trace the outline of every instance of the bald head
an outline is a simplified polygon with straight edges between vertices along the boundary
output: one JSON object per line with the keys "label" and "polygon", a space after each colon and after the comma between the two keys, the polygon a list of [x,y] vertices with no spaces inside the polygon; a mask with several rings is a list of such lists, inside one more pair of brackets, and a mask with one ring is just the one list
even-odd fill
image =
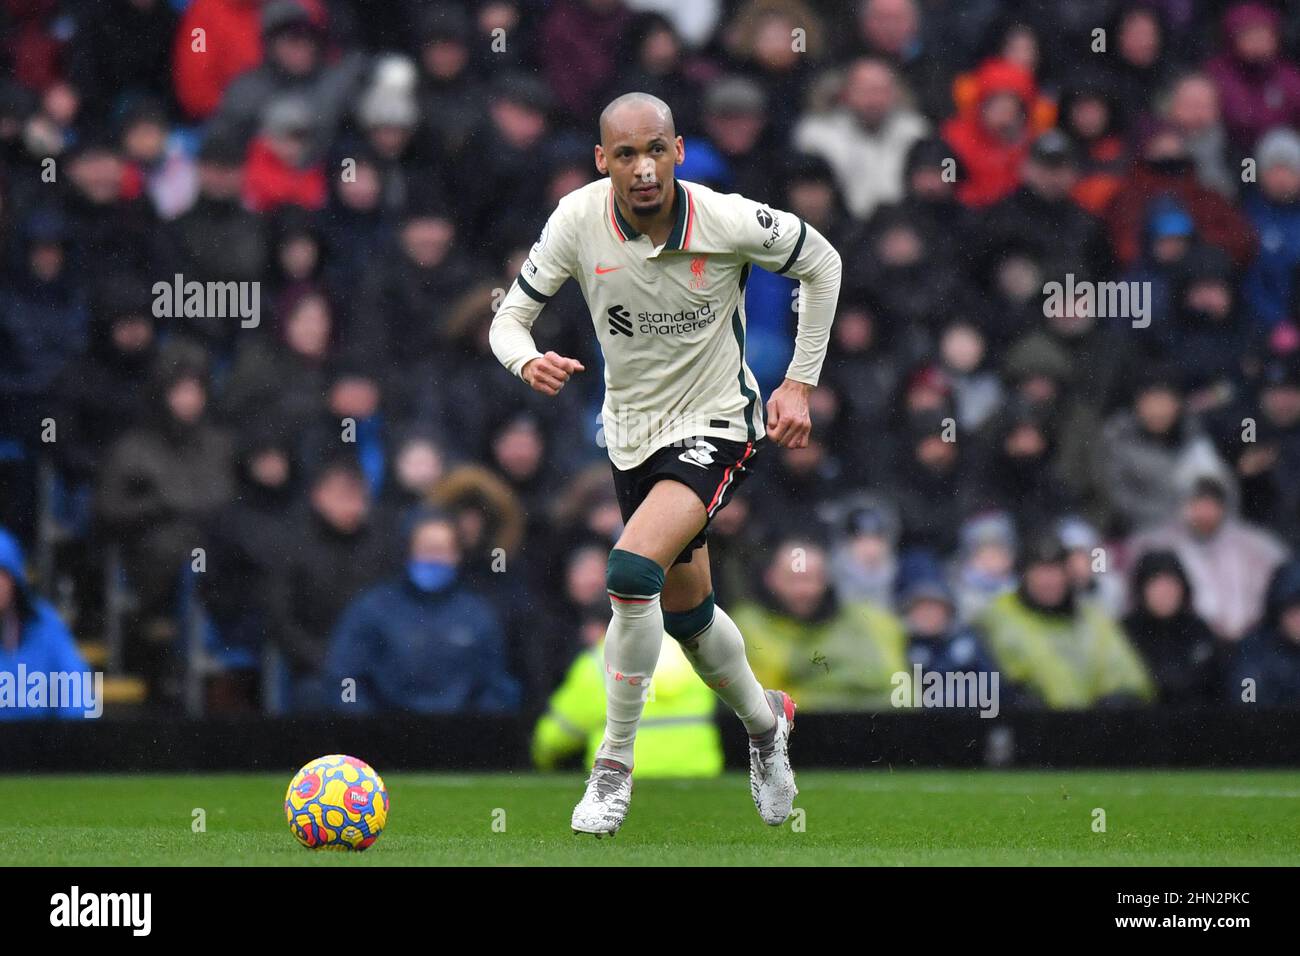
{"label": "bald head", "polygon": [[671,110],[661,99],[645,93],[635,92],[618,97],[607,106],[600,116],[600,142],[594,148],[595,165],[599,172],[610,176],[614,193],[624,213],[640,223],[643,229],[658,229],[662,222],[647,227],[646,219],[663,219],[671,214],[674,191],[674,167],[684,161],[684,145],[681,137],[677,136]]}
{"label": "bald head", "polygon": [[600,143],[607,145],[620,136],[634,131],[657,127],[671,140],[675,137],[675,124],[670,107],[658,97],[642,92],[631,92],[620,96],[609,103],[600,115],[599,124]]}

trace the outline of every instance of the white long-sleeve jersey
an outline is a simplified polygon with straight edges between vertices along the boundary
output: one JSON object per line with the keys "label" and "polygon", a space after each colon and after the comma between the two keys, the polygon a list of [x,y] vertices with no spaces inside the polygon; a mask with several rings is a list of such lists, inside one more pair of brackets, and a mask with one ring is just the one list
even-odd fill
{"label": "white long-sleeve jersey", "polygon": [[574,191],[560,200],[494,317],[489,338],[496,357],[517,376],[528,361],[541,355],[531,331],[545,304],[570,276],[577,280],[588,305],[605,361],[604,440],[611,460],[621,471],[637,466],[657,449],[699,435],[755,442],[765,431],[764,405],[756,381],[745,361],[744,289],[752,264],[800,279],[797,335],[787,378],[817,385],[839,293],[842,260],[826,239],[796,216],[733,194],[723,194],[696,183],[676,181],[674,228],[664,244],[656,247],[625,220],[614,201],[611,182],[606,177]]}

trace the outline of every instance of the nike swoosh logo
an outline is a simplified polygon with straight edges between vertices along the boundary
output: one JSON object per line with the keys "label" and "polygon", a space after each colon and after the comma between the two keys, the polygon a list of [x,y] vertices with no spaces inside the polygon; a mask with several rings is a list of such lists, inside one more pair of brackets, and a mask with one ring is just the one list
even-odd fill
{"label": "nike swoosh logo", "polygon": [[623,268],[623,266],[605,267],[601,267],[600,265],[596,265],[595,270],[596,275],[603,275]]}

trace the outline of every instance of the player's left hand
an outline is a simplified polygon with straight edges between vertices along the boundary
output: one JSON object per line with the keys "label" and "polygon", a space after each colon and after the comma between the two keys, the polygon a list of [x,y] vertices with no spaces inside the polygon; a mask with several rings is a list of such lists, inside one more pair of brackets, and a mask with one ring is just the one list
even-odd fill
{"label": "player's left hand", "polygon": [[767,436],[783,447],[802,448],[807,446],[811,428],[811,421],[809,413],[809,396],[812,386],[786,378],[781,385],[773,392],[767,403]]}

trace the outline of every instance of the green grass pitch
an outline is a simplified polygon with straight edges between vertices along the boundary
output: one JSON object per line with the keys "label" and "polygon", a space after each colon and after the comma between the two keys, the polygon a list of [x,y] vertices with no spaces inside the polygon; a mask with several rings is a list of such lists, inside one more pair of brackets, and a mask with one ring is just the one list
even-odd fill
{"label": "green grass pitch", "polygon": [[[572,835],[567,822],[583,785],[579,775],[393,774],[386,778],[392,803],[388,827],[375,846],[363,854],[312,852],[296,845],[281,809],[290,774],[198,775],[0,776],[0,801],[11,811],[0,817],[0,862],[12,865],[714,865],[1300,865],[1300,772],[871,771],[799,773],[801,824],[768,829],[756,816],[743,774],[705,781],[639,781],[625,828],[612,840]],[[192,831],[194,809],[205,810],[206,832]],[[1094,832],[1094,808],[1105,810],[1106,832]]]}

